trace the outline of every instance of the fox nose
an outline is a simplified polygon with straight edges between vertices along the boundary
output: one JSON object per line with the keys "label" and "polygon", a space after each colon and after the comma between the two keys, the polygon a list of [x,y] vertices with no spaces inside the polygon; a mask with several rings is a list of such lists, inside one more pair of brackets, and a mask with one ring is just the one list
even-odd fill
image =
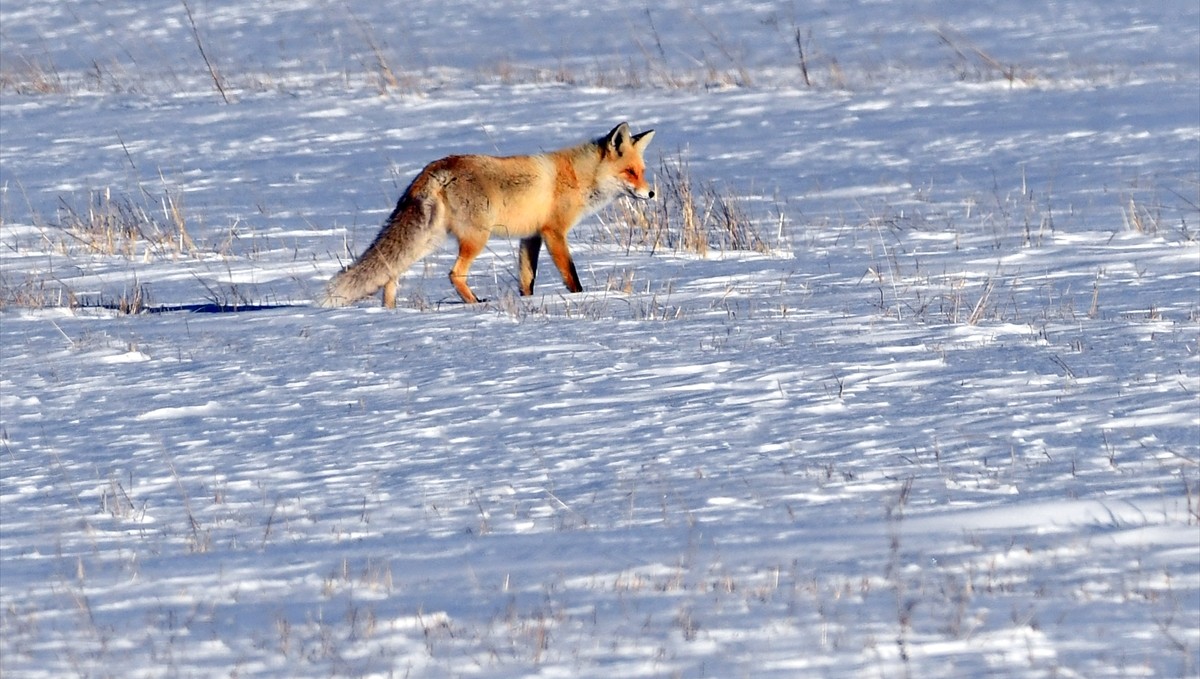
{"label": "fox nose", "polygon": [[653,190],[649,190],[647,196],[648,199],[652,199],[655,197],[655,193]]}

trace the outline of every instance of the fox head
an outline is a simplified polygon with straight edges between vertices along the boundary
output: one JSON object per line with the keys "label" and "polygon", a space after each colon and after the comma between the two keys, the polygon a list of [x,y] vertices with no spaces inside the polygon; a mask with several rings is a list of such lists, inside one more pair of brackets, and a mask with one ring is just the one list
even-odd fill
{"label": "fox head", "polygon": [[650,189],[645,176],[644,150],[654,136],[654,130],[648,130],[636,135],[631,134],[628,123],[623,122],[612,130],[598,142],[601,152],[602,162],[619,191],[631,197],[641,199],[649,199],[654,197],[654,191]]}

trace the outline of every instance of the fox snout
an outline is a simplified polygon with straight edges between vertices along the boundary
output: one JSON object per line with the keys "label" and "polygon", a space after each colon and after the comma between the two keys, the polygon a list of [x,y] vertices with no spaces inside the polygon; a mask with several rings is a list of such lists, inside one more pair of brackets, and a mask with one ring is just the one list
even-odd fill
{"label": "fox snout", "polygon": [[650,184],[645,180],[644,175],[640,172],[629,171],[625,173],[626,176],[622,178],[624,191],[627,196],[641,200],[653,199],[656,195],[654,190],[650,188]]}

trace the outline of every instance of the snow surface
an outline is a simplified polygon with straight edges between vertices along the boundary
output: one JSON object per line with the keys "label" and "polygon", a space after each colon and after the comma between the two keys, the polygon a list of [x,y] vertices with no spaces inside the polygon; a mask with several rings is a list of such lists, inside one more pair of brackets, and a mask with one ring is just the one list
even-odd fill
{"label": "snow surface", "polygon": [[[1,9],[0,348],[0,672],[6,677],[118,676],[641,677],[1195,677],[1200,667],[1200,13],[1196,3],[1013,2],[992,10],[983,3],[670,2],[634,7],[612,1],[384,3],[6,0]],[[694,182],[739,198],[771,250],[698,254],[615,243],[616,211],[585,221],[571,237],[587,293],[566,295],[550,270],[531,299],[515,299],[514,246],[497,240],[473,268],[473,288],[493,303],[464,307],[447,284],[450,245],[403,276],[401,309],[308,307],[323,282],[370,241],[408,179],[428,161],[453,152],[519,153],[562,146],[601,134],[621,119],[657,131],[649,165],[685,163]],[[109,249],[85,244],[68,228],[73,216],[114,204],[145,211],[153,228]],[[108,307],[139,292],[161,313],[123,314]],[[194,243],[178,241],[172,208]],[[249,310],[203,314],[220,303]]]}

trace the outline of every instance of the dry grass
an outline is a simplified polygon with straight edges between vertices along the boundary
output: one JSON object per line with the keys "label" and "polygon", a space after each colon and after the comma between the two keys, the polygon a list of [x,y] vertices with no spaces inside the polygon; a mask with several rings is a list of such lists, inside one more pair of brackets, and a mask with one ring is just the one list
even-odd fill
{"label": "dry grass", "polygon": [[153,307],[147,289],[135,279],[132,284],[113,296],[80,294],[66,284],[54,278],[29,276],[15,282],[6,278],[0,279],[0,311],[9,308],[38,309],[60,308],[77,309],[97,308],[111,310],[123,315],[139,314]]}
{"label": "dry grass", "polygon": [[776,245],[763,236],[756,224],[748,215],[741,198],[710,183],[699,185],[693,180],[686,160],[679,154],[672,158],[662,157],[654,181],[656,198],[646,201],[619,200],[601,213],[596,243],[617,245],[627,250],[667,251],[705,256],[714,251],[722,253],[737,251],[767,253],[776,249]]}
{"label": "dry grass", "polygon": [[[642,14],[632,16],[627,42],[610,57],[574,58],[567,51],[557,61],[519,62],[502,53],[475,64],[442,63],[411,43],[399,49],[387,43],[395,28],[378,29],[347,9],[347,25],[334,47],[335,57],[308,62],[310,55],[277,54],[275,64],[254,71],[242,65],[218,64],[223,42],[221,31],[209,29],[203,9],[183,1],[182,7],[196,57],[178,73],[135,61],[92,62],[90,69],[64,70],[48,58],[19,54],[0,66],[0,91],[28,95],[64,95],[102,91],[151,91],[176,92],[195,89],[197,82],[186,74],[201,71],[225,103],[237,103],[239,93],[314,88],[374,89],[382,95],[419,95],[446,86],[451,80],[461,85],[499,84],[506,86],[548,84],[619,89],[706,90],[741,88],[802,87],[806,89],[846,90],[924,65],[897,61],[868,61],[846,54],[844,66],[836,52],[823,46],[820,32],[778,16],[763,22],[767,30],[751,39],[712,21],[707,12],[685,7],[682,15],[645,8]],[[986,51],[950,25],[928,25],[948,56],[939,71],[965,82],[1006,81],[1014,85],[1033,85],[1054,77],[1044,69],[1019,64]],[[669,13],[676,16],[672,32],[685,31],[690,40],[684,50],[663,42],[656,23]],[[776,42],[774,63],[754,63],[747,40]]]}
{"label": "dry grass", "polygon": [[159,198],[157,205],[151,204],[149,195],[139,202],[128,196],[114,195],[111,189],[90,192],[85,205],[80,206],[60,197],[57,223],[47,237],[54,240],[54,249],[65,254],[81,253],[122,256],[129,259],[139,258],[188,256],[196,253],[196,246],[188,232],[183,206],[177,197],[168,193]]}
{"label": "dry grass", "polygon": [[969,41],[966,37],[947,27],[941,26],[933,29],[941,43],[950,49],[955,55],[953,69],[960,81],[983,82],[1000,78],[1012,84],[1018,83],[1029,85],[1036,81],[1036,75],[1030,70],[995,57]]}
{"label": "dry grass", "polygon": [[[114,257],[133,262],[147,262],[164,259],[170,260],[198,256],[201,252],[188,232],[188,219],[180,199],[168,191],[157,198],[143,191],[139,199],[105,189],[91,192],[79,201],[60,196],[57,213],[49,224],[37,217],[33,220],[39,225],[41,249],[70,258],[82,256]],[[99,307],[125,314],[141,313],[151,306],[147,289],[135,277],[120,293],[92,295],[78,293],[52,272],[18,278],[0,277],[0,308],[12,307],[38,309]]]}
{"label": "dry grass", "polygon": [[[349,11],[348,19],[357,40],[338,46],[344,62],[311,64],[308,72],[324,74],[315,81],[286,72],[287,68],[254,72],[220,65],[215,55],[221,52],[219,32],[206,29],[206,17],[186,2],[181,3],[197,63],[225,104],[238,103],[238,93],[297,87],[341,86],[355,89],[366,85],[384,95],[417,95],[444,85],[447,73],[455,73],[462,82],[495,83],[507,86],[545,84],[622,89],[705,90],[763,86],[761,75],[748,63],[742,38],[711,22],[702,12],[688,11],[685,22],[694,35],[695,52],[672,54],[664,47],[651,9],[646,8],[641,28],[630,35],[628,48],[623,56],[586,61],[562,57],[557,64],[518,62],[500,54],[493,62],[463,67],[432,63],[413,69],[368,22]],[[106,64],[94,61],[92,70],[65,73],[52,61],[19,58],[0,67],[0,91],[28,95],[71,95],[85,92],[159,90],[171,92],[194,87],[196,83],[173,72],[160,73],[155,66],[135,62]],[[810,30],[805,40],[797,27],[794,36],[781,30],[779,39],[784,42],[795,40],[800,57],[795,80],[809,88],[846,88],[848,83],[837,58],[814,47]]]}
{"label": "dry grass", "polygon": [[0,310],[11,308],[42,309],[68,307],[73,308],[78,306],[78,300],[75,294],[70,288],[55,280],[44,277],[27,276],[15,281],[4,275],[0,280]]}
{"label": "dry grass", "polygon": [[7,64],[0,71],[0,92],[11,92],[23,95],[65,94],[71,89],[54,64],[46,64],[30,58],[19,58],[15,66]]}
{"label": "dry grass", "polygon": [[1126,229],[1145,235],[1154,235],[1158,233],[1160,224],[1163,220],[1161,209],[1138,204],[1134,198],[1130,196],[1126,207],[1122,209],[1122,215]]}

